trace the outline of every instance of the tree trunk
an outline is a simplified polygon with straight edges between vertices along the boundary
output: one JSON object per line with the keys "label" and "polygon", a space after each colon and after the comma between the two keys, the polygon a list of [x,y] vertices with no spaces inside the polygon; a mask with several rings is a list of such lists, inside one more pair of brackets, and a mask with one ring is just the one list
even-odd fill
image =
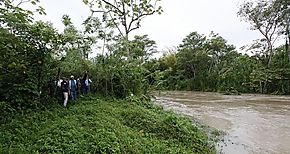
{"label": "tree trunk", "polygon": [[268,62],[268,68],[271,66],[273,53],[273,47],[271,42],[269,39],[268,44],[269,57]]}
{"label": "tree trunk", "polygon": [[288,54],[288,61],[290,64],[290,31],[289,27],[290,21],[290,17],[288,14],[288,17],[286,29],[286,46],[285,44],[286,51]]}
{"label": "tree trunk", "polygon": [[126,32],[125,41],[125,50],[127,50],[127,55],[129,61],[131,59],[131,55],[129,43],[129,37],[128,32]]}
{"label": "tree trunk", "polygon": [[287,34],[288,38],[288,42],[286,39],[286,48],[288,51],[287,50],[288,54],[288,60],[290,64],[290,38],[289,25],[288,27]]}
{"label": "tree trunk", "polygon": [[60,75],[61,69],[59,66],[58,70],[55,80],[56,81],[55,86],[54,93],[54,97],[57,97],[57,94],[58,90],[57,92],[58,86],[57,84],[60,78]]}
{"label": "tree trunk", "polygon": [[103,42],[102,55],[103,56],[104,56],[105,48],[106,41],[106,37],[105,37]]}
{"label": "tree trunk", "polygon": [[114,86],[113,83],[114,85],[113,80],[113,78],[112,73],[110,78],[111,86],[111,94],[114,95],[115,94],[113,86]]}
{"label": "tree trunk", "polygon": [[259,82],[260,88],[260,93],[263,93],[263,85],[261,81]]}

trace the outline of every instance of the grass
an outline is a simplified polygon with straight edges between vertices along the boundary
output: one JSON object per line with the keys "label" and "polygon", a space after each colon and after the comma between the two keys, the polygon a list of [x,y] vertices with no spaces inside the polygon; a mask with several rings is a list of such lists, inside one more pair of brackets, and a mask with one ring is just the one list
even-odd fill
{"label": "grass", "polygon": [[0,133],[0,153],[95,153],[187,153],[215,153],[214,147],[209,145],[207,136],[198,125],[193,123],[189,119],[175,115],[174,113],[165,111],[161,108],[147,102],[143,102],[135,98],[124,100],[108,100],[91,97],[91,100],[83,100],[76,102],[68,108],[56,107],[50,110],[40,111],[27,114],[17,114],[11,117],[7,116],[4,123],[1,122]]}

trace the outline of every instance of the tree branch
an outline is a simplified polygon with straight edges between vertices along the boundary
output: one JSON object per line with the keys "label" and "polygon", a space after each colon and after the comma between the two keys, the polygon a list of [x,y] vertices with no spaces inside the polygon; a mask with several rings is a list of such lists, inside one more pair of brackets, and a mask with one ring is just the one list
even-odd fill
{"label": "tree branch", "polygon": [[128,31],[128,33],[129,33],[134,30],[139,28],[139,26],[137,26],[133,28]]}
{"label": "tree branch", "polygon": [[116,6],[109,2],[105,0],[103,0],[101,1],[108,5],[112,7],[118,11],[119,13],[123,14],[123,12]]}
{"label": "tree branch", "polygon": [[27,1],[23,0],[22,0],[15,6],[18,7],[21,5],[21,4],[29,2],[31,0],[25,0]]}
{"label": "tree branch", "polygon": [[106,11],[100,10],[95,10],[91,9],[92,14],[95,13],[108,13]]}
{"label": "tree branch", "polygon": [[110,10],[108,13],[110,16],[113,22],[113,23],[118,30],[122,36],[123,38],[124,36],[124,35],[119,27],[115,21],[115,20],[111,14]]}
{"label": "tree branch", "polygon": [[[133,23],[138,20],[142,18],[143,17],[147,16],[152,15],[156,12],[155,11],[151,11],[153,12],[142,14],[140,15],[130,21],[128,28],[129,31],[133,31],[131,30],[130,30]],[[134,29],[134,28],[133,27],[133,29]],[[135,27],[135,29],[136,29],[136,28]]]}
{"label": "tree branch", "polygon": [[[274,23],[275,25],[273,29],[273,31],[270,35],[270,38],[271,40],[276,31],[277,27],[277,21]],[[276,40],[276,38],[273,42],[273,45],[274,43]],[[277,37],[278,39],[278,36]]]}

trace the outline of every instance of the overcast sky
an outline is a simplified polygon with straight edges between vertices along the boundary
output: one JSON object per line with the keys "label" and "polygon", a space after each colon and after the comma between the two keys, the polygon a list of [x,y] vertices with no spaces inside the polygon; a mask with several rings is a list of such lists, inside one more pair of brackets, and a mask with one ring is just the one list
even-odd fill
{"label": "overcast sky", "polygon": [[[237,15],[238,7],[242,0],[167,0],[162,0],[160,3],[164,11],[162,15],[157,15],[149,16],[142,21],[141,28],[134,32],[134,34],[142,35],[143,34],[148,34],[150,39],[156,40],[159,51],[160,50],[166,50],[167,48],[171,48],[180,44],[183,38],[191,32],[197,31],[198,33],[207,35],[212,31],[219,34],[228,41],[228,43],[235,45],[237,49],[244,45],[251,43],[255,39],[262,37],[258,32],[254,32],[249,29],[250,25],[240,21],[240,19]],[[45,8],[47,15],[36,19],[41,19],[47,21],[51,21],[57,29],[62,30],[63,26],[61,22],[62,14],[69,14],[74,24],[79,27],[89,14],[89,9],[83,4],[82,0],[41,0],[41,5]]]}

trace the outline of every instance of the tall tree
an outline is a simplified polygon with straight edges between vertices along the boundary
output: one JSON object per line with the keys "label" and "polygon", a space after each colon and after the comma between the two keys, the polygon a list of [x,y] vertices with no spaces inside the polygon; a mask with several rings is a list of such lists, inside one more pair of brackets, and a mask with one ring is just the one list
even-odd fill
{"label": "tall tree", "polygon": [[282,20],[281,17],[283,16],[281,10],[280,12],[281,7],[279,7],[281,3],[277,3],[275,0],[273,1],[258,0],[254,2],[252,1],[244,2],[240,7],[238,14],[242,19],[251,24],[251,29],[253,30],[257,30],[262,34],[264,38],[259,41],[265,41],[267,45],[266,50],[264,53],[266,56],[268,68],[271,64],[273,53],[273,46],[275,42],[280,35],[282,30],[279,27],[280,21]]}
{"label": "tall tree", "polygon": [[[11,0],[0,1],[0,52],[1,50],[0,65],[1,70],[0,79],[0,101],[7,101],[12,105],[17,107],[30,106],[35,103],[39,104],[41,96],[47,96],[48,92],[47,84],[49,83],[49,78],[54,67],[54,61],[51,56],[53,48],[57,48],[58,36],[57,32],[50,23],[39,22],[35,22],[32,17],[34,12],[20,8],[20,5],[27,1],[21,1],[15,5]],[[28,1],[28,2],[37,3],[34,1]]]}
{"label": "tall tree", "polygon": [[281,22],[280,26],[285,30],[286,39],[286,43],[285,48],[286,46],[286,50],[288,53],[288,61],[290,64],[290,1],[288,0],[278,0],[274,1],[277,3],[277,11],[281,11],[282,13]]}
{"label": "tall tree", "polygon": [[97,13],[101,13],[103,18],[102,21],[106,23],[106,27],[113,27],[117,29],[125,44],[125,48],[127,55],[127,56],[130,60],[132,50],[129,47],[129,35],[132,31],[137,29],[140,28],[142,19],[146,17],[157,13],[161,15],[162,9],[157,3],[161,0],[94,0],[90,1],[86,0],[83,0],[84,3],[89,6],[93,16]]}
{"label": "tall tree", "polygon": [[64,31],[62,35],[62,42],[63,46],[61,50],[65,53],[69,50],[73,50],[83,57],[83,59],[88,59],[89,51],[90,53],[92,45],[96,43],[96,37],[95,37],[92,35],[87,35],[84,33],[80,31],[78,31],[71,21],[71,19],[68,15],[64,15],[62,19],[64,19],[62,21],[65,27]]}
{"label": "tall tree", "polygon": [[124,37],[128,39],[128,36],[130,32],[141,27],[140,23],[143,18],[147,16],[152,15],[156,13],[161,13],[162,11],[161,7],[156,3],[161,0],[93,0],[89,2],[88,0],[83,0],[84,3],[90,7],[92,14],[97,13],[102,13],[103,21],[107,22],[108,26],[113,26],[117,28],[120,34]]}
{"label": "tall tree", "polygon": [[134,40],[130,41],[130,48],[132,48],[133,53],[133,57],[137,58],[141,58],[141,63],[142,63],[150,58],[153,54],[157,52],[156,42],[154,40],[150,40],[148,37],[148,35],[145,35],[141,36],[134,36]]}

